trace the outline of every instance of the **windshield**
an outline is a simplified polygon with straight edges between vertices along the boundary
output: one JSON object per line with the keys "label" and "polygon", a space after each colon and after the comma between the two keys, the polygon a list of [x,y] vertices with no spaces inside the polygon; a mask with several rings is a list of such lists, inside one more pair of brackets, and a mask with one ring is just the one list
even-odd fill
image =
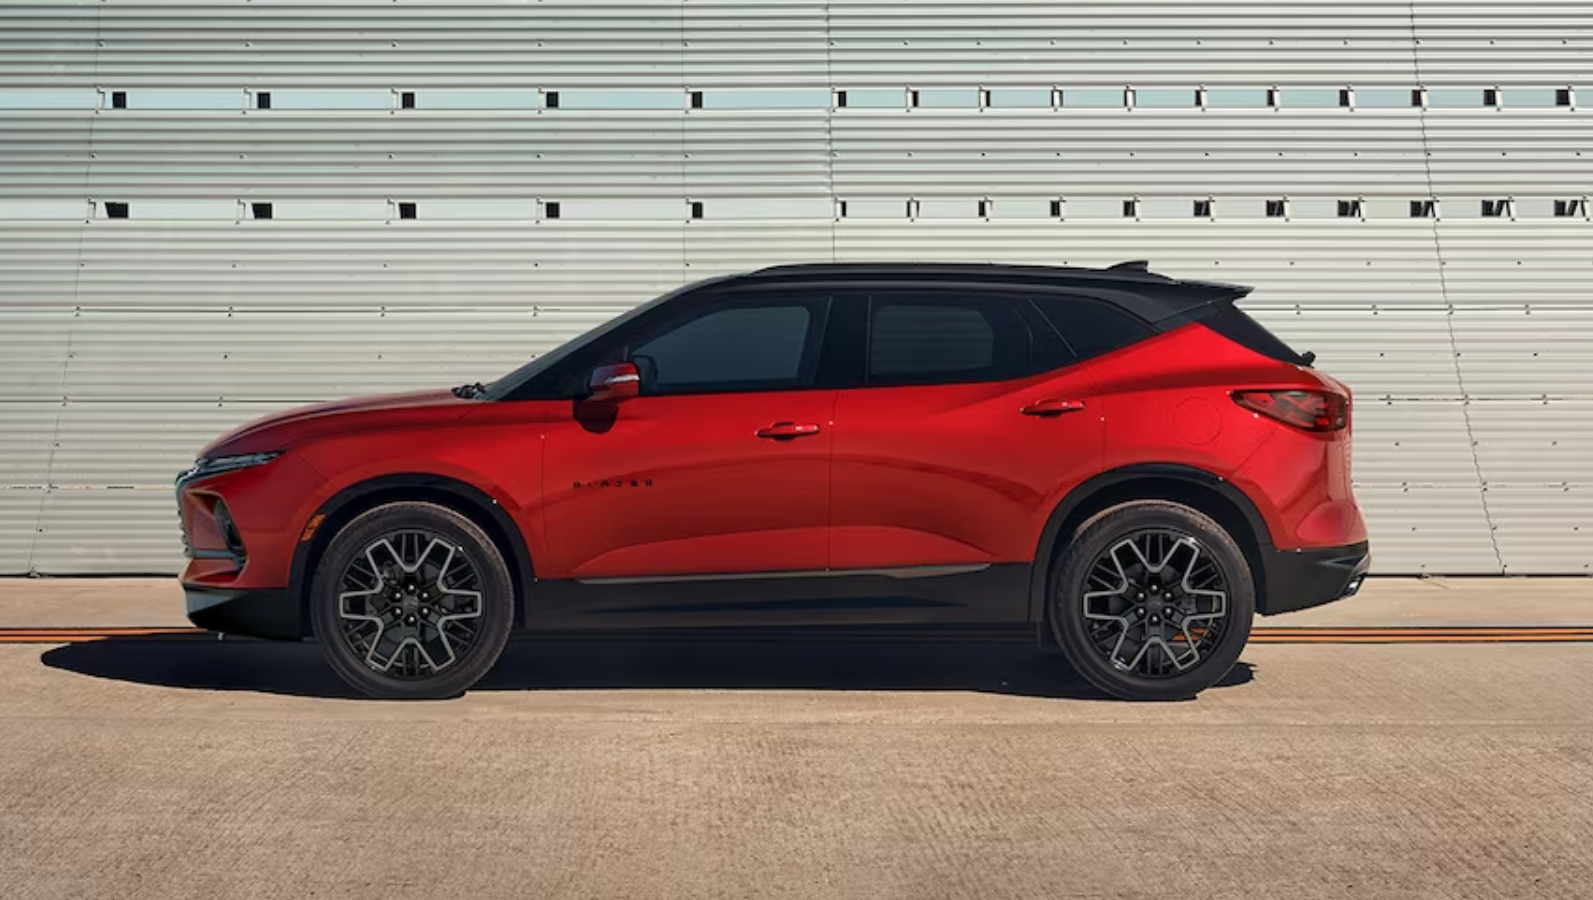
{"label": "windshield", "polygon": [[490,383],[477,396],[485,400],[494,400],[502,398],[529,380],[534,378],[598,339],[662,304],[684,293],[722,279],[721,277],[702,280],[684,285],[637,306],[597,326],[535,358],[526,364]]}

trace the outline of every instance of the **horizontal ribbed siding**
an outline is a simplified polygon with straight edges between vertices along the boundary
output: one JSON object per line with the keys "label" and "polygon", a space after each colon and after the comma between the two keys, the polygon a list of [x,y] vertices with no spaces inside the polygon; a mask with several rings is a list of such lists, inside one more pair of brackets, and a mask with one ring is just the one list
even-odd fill
{"label": "horizontal ribbed siding", "polygon": [[[831,2],[435,3],[109,2],[0,6],[0,431],[0,572],[172,571],[179,559],[169,480],[213,434],[269,411],[331,397],[487,379],[684,280],[775,263],[830,259],[955,259],[1095,265],[1142,257],[1169,274],[1258,285],[1247,309],[1357,389],[1356,479],[1383,572],[1587,572],[1593,564],[1593,302],[1588,293],[1593,235],[1586,214],[1555,216],[1554,202],[1580,199],[1593,183],[1593,15],[1583,3],[929,3]],[[1409,203],[1432,197],[1438,218],[1410,218]],[[1510,200],[1510,216],[1482,218],[1482,201]],[[130,203],[129,220],[104,219],[106,201]],[[273,109],[253,109],[250,90],[273,93]],[[250,220],[253,202],[272,203],[272,221]],[[417,220],[399,220],[397,203],[418,203]],[[1287,217],[1267,217],[1267,201],[1287,201]],[[1573,90],[1578,106],[1555,106],[1557,90]],[[1338,202],[1355,200],[1360,214],[1340,219]]]}

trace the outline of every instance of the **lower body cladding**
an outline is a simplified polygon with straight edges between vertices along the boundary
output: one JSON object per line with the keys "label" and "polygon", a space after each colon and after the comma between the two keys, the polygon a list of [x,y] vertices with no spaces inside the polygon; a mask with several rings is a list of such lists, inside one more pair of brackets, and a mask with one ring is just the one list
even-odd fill
{"label": "lower body cladding", "polygon": [[232,590],[184,585],[187,618],[196,626],[214,632],[278,640],[298,640],[306,636],[299,601],[288,589],[254,590]]}
{"label": "lower body cladding", "polygon": [[1267,616],[1303,610],[1354,596],[1359,590],[1369,569],[1371,558],[1367,541],[1340,547],[1287,550],[1266,549],[1262,551],[1263,569],[1262,593],[1258,602],[1258,612]]}
{"label": "lower body cladding", "polygon": [[[877,571],[776,573],[649,579],[627,578],[535,582],[521,629],[540,634],[713,630],[758,630],[887,633],[988,636],[1005,633],[1032,638],[1043,614],[1043,604],[1034,604],[1033,567],[1025,564],[921,566]],[[1306,609],[1356,594],[1371,562],[1366,542],[1343,547],[1288,550],[1262,549],[1260,613],[1270,615]],[[300,598],[288,589],[234,590],[185,585],[188,618],[197,626],[212,631],[268,639],[297,640],[308,635]]]}

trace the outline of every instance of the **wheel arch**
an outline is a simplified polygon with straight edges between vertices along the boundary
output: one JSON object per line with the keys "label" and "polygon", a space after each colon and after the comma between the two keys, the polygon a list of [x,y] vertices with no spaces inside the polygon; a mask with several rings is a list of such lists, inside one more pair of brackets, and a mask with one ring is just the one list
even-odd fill
{"label": "wheel arch", "polygon": [[394,501],[431,502],[465,516],[486,532],[508,564],[514,591],[514,625],[519,626],[525,622],[527,598],[535,577],[530,551],[520,529],[501,504],[483,489],[451,477],[425,473],[403,473],[380,476],[350,485],[324,502],[309,521],[315,524],[312,538],[296,543],[291,566],[289,590],[299,603],[301,629],[307,637],[310,629],[310,585],[314,570],[334,536],[350,521],[366,511]]}
{"label": "wheel arch", "polygon": [[[1258,601],[1265,596],[1265,551],[1272,547],[1271,532],[1259,510],[1243,491],[1226,479],[1208,471],[1184,464],[1136,464],[1101,473],[1077,486],[1060,501],[1048,519],[1037,546],[1031,578],[1029,619],[1044,626],[1047,613],[1046,593],[1057,557],[1068,536],[1084,521],[1103,509],[1132,500],[1167,500],[1183,503],[1209,516],[1231,534],[1244,553],[1251,569]],[[1049,641],[1049,629],[1041,627],[1042,640]]]}

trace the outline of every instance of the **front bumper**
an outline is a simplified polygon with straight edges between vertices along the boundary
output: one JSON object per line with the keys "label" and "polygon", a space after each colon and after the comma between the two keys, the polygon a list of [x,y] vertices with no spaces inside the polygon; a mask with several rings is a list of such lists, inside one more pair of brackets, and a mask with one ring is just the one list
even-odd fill
{"label": "front bumper", "polygon": [[187,616],[194,625],[212,631],[259,638],[298,641],[303,636],[299,605],[287,589],[239,590],[212,588],[184,585]]}
{"label": "front bumper", "polygon": [[1322,605],[1357,594],[1370,565],[1369,543],[1364,542],[1337,547],[1284,550],[1268,549],[1263,551],[1264,596],[1258,597],[1258,612],[1267,616],[1296,611]]}

